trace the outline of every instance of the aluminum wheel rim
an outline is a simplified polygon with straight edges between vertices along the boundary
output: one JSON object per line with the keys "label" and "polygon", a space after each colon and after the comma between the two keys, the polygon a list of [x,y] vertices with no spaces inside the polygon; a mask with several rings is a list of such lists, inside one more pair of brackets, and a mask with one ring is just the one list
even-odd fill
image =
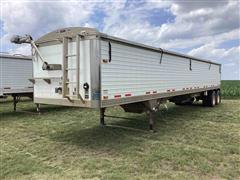
{"label": "aluminum wheel rim", "polygon": [[215,94],[212,99],[212,104],[215,105],[216,103],[216,99]]}

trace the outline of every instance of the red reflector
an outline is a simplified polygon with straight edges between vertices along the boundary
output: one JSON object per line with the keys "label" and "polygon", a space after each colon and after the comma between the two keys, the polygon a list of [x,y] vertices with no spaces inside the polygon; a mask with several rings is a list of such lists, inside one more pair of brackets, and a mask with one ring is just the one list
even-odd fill
{"label": "red reflector", "polygon": [[121,98],[121,95],[115,95],[114,98]]}
{"label": "red reflector", "polygon": [[131,96],[131,94],[129,93],[124,95],[127,97]]}

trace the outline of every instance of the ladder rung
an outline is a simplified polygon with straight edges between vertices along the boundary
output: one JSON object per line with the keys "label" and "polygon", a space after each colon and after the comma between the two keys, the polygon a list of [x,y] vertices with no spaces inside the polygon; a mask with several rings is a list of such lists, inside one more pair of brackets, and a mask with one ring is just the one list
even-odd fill
{"label": "ladder rung", "polygon": [[[78,35],[76,37],[76,54],[69,54],[72,53],[68,51],[69,39],[68,37],[63,37],[63,84],[62,82],[63,88],[63,92],[62,94],[63,98],[67,98],[69,101],[74,100],[81,100],[83,104],[84,102],[84,101],[82,97],[79,93],[80,80],[79,81],[80,61],[80,43],[81,37],[82,36]],[[72,70],[76,70],[76,82],[71,82],[68,77],[69,77],[69,71]],[[76,86],[76,87],[73,93],[77,95],[70,95],[68,91],[69,85],[70,84],[75,84],[72,86]],[[76,63],[76,68],[70,68],[68,67],[70,59],[70,57],[76,57],[71,59],[72,61],[74,58],[74,62]],[[78,93],[76,93],[77,91]]]}
{"label": "ladder rung", "polygon": [[73,57],[77,55],[75,54],[71,55],[66,55],[66,57]]}

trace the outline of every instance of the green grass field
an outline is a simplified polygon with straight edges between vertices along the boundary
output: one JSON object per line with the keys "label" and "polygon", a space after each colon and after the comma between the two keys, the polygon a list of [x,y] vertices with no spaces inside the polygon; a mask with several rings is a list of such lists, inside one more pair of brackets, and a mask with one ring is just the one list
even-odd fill
{"label": "green grass field", "polygon": [[[0,152],[0,179],[78,179],[200,179],[240,179],[240,171],[240,100],[223,100],[221,105],[211,108],[203,107],[199,104],[192,106],[177,106],[169,104],[169,110],[163,109],[156,115],[157,123],[156,128],[157,132],[153,133],[141,131],[126,130],[112,127],[106,127],[102,128],[98,126],[99,112],[95,110],[49,106],[42,106],[43,113],[39,115],[35,113],[35,107],[31,101],[21,102],[18,106],[18,112],[12,113],[12,102],[0,102],[0,111],[1,115],[0,124]],[[106,114],[133,118],[138,120],[106,119],[107,123],[147,130],[147,121],[144,114],[138,114],[124,113],[122,109],[117,107],[107,109]]]}
{"label": "green grass field", "polygon": [[240,98],[240,80],[224,80],[222,81],[221,82],[221,92],[223,97],[226,98]]}

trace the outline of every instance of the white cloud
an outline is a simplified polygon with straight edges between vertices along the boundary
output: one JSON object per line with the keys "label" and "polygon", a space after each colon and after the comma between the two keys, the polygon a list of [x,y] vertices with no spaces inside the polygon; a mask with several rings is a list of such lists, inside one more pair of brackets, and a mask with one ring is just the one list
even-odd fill
{"label": "white cloud", "polygon": [[240,60],[240,46],[231,48],[227,50],[222,48],[217,48],[214,43],[209,43],[211,44],[206,44],[197,48],[194,49],[189,52],[190,55],[195,56],[200,56],[200,55],[206,58],[210,58],[216,57],[221,60],[223,60],[229,63],[230,62],[235,62]]}
{"label": "white cloud", "polygon": [[[173,49],[190,48],[214,41],[219,44],[227,40],[239,38],[239,14],[237,2],[233,1],[229,2],[225,1],[216,2],[208,4],[200,2],[192,3],[182,3],[178,0],[172,4],[168,2],[164,4],[153,2],[148,3],[147,6],[127,9],[121,6],[117,10],[111,7],[111,9],[107,12],[107,16],[104,21],[105,25],[103,31],[112,35],[140,42],[162,48]],[[167,8],[176,16],[175,21],[156,26],[152,26],[145,18],[147,16],[146,11],[150,11],[156,8],[163,8]],[[157,6],[157,4],[161,4],[162,6]],[[149,6],[150,3],[153,6]]]}
{"label": "white cloud", "polygon": [[56,29],[68,26],[84,26],[93,12],[93,9],[96,4],[92,3],[78,2],[74,1],[74,2],[61,1],[55,2],[57,1],[37,2],[32,1],[25,2],[17,1],[15,2],[6,2],[2,3],[3,10],[1,19],[4,23],[3,27],[3,31],[6,32],[4,38],[0,40],[5,43],[9,42],[9,38],[14,34],[31,34],[35,38],[37,38],[43,34]]}
{"label": "white cloud", "polygon": [[31,46],[28,44],[24,44],[24,45],[16,47],[15,49],[11,49],[10,52],[12,54],[16,54],[29,55],[30,57],[31,53]]}
{"label": "white cloud", "polygon": [[[195,56],[212,60],[223,64],[223,68],[226,65],[227,71],[223,70],[223,77],[226,78],[235,79],[239,78],[237,75],[239,71],[239,47],[235,47],[230,49],[221,49],[217,48],[220,44],[230,40],[238,39],[240,38],[239,31],[240,26],[239,11],[239,1],[214,1],[207,3],[204,1],[199,1],[191,3],[182,1],[174,1],[173,4],[164,4],[164,8],[168,7],[171,12],[176,16],[175,21],[167,23],[157,26],[153,26],[148,22],[144,20],[146,14],[141,12],[143,12],[143,8],[139,8],[124,10],[118,10],[117,15],[113,19],[112,15],[106,18],[105,22],[109,25],[105,27],[104,31],[113,35],[155,46],[170,49],[193,48],[187,53]],[[233,68],[229,69],[229,63],[234,64]],[[147,10],[156,8],[153,5],[150,9],[148,5]]]}
{"label": "white cloud", "polygon": [[218,61],[218,62],[222,64],[222,78],[225,79],[239,79],[240,73],[240,46],[231,48],[229,49],[217,48],[214,43],[209,43],[211,44],[206,44],[198,48],[196,48],[190,51],[189,54],[193,56],[202,56],[203,58],[210,59],[216,58]]}
{"label": "white cloud", "polygon": [[[4,24],[3,29],[6,34],[1,39],[1,45],[15,53],[19,52],[28,54],[28,46],[17,46],[9,43],[9,38],[13,34],[30,34],[37,38],[46,33],[62,27],[73,26],[93,26],[102,27],[103,32],[116,36],[151,45],[168,49],[177,49],[179,50],[189,48],[189,54],[204,58],[218,61],[228,68],[236,67],[239,60],[239,47],[234,47],[230,49],[218,48],[220,44],[230,40],[239,39],[240,18],[239,11],[239,1],[196,1],[192,2],[186,1],[171,0],[167,1],[148,1],[144,2],[114,1],[89,1],[81,2],[75,1],[31,2],[14,2],[2,4],[3,10],[1,20]],[[147,19],[155,9],[169,12],[176,18],[172,21],[157,25],[153,25]],[[92,21],[91,16],[100,9],[105,15],[101,22]],[[229,65],[234,62],[235,66]],[[226,74],[226,77],[233,77]],[[238,75],[232,75],[236,78]]]}

